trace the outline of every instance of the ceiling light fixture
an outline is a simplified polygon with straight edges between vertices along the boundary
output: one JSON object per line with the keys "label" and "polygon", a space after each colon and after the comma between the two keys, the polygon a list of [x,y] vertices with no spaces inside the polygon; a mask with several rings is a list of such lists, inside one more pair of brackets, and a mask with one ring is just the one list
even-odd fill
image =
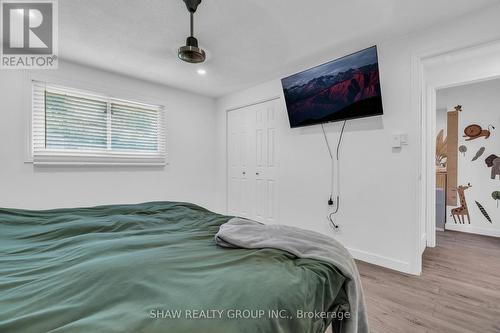
{"label": "ceiling light fixture", "polygon": [[178,53],[178,58],[189,63],[200,63],[205,61],[206,57],[205,51],[198,47],[198,40],[194,36],[194,14],[196,11],[198,6],[201,2],[201,0],[183,0],[190,14],[190,35],[186,41],[186,45],[179,48]]}
{"label": "ceiling light fixture", "polygon": [[207,73],[205,69],[198,69],[197,72],[199,75],[205,75]]}

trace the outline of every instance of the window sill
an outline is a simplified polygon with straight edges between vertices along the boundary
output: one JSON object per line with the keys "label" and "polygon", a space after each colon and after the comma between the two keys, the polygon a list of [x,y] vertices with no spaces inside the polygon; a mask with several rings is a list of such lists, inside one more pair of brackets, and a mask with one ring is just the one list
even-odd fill
{"label": "window sill", "polygon": [[51,152],[38,152],[32,158],[25,163],[31,163],[35,166],[148,166],[157,167],[166,165],[166,158],[159,154],[135,154],[113,153],[100,154],[78,153],[73,153],[61,152],[57,153]]}

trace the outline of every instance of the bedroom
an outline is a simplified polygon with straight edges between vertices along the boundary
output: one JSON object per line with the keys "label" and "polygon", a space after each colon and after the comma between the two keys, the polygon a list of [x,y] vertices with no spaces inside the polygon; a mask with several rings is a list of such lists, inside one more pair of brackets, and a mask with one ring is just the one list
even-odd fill
{"label": "bedroom", "polygon": [[[393,332],[499,331],[498,292],[484,290],[484,283],[498,286],[498,261],[491,262],[492,277],[468,287],[466,299],[441,299],[440,289],[456,295],[455,285],[438,284],[429,264],[435,262],[435,203],[434,142],[435,92],[443,88],[499,77],[500,3],[494,0],[468,1],[357,1],[346,3],[327,1],[202,1],[194,15],[194,35],[207,58],[197,65],[180,60],[177,54],[190,34],[190,15],[183,0],[173,1],[2,1],[2,59],[0,73],[0,220],[1,236],[0,332],[118,332],[137,331],[318,332],[330,325],[331,319],[280,319],[279,310],[329,310],[312,295],[307,305],[294,303],[294,297],[304,297],[307,283],[320,294],[311,275],[324,274],[331,287],[330,302],[339,299],[338,285],[343,277],[331,262],[291,257],[283,249],[247,250],[248,261],[238,259],[236,252],[217,246],[213,238],[228,215],[312,231],[311,237],[335,238],[357,261],[366,300],[368,325],[373,332]],[[376,45],[383,114],[301,127],[291,126],[282,80],[322,64],[329,64]],[[262,130],[252,116],[264,108],[273,110],[273,128],[277,144],[259,152],[276,157],[273,168],[260,169],[258,163],[230,168],[234,151],[257,155],[256,145],[235,146],[230,134]],[[236,318],[152,320],[149,310],[232,310],[266,310],[263,318],[241,318],[241,328]],[[60,128],[49,127],[62,117],[68,124],[64,144],[81,148],[47,151],[47,144],[56,147],[61,141]],[[199,226],[209,226],[201,243],[192,238],[192,251],[179,242]],[[26,53],[8,52],[19,38],[18,44],[50,44],[53,53],[46,53],[39,45]],[[246,191],[230,186],[234,171],[255,183]],[[455,304],[479,309],[477,315],[460,316]],[[488,238],[485,246],[492,255],[499,252],[498,238]],[[233,296],[221,289],[216,277],[232,282]],[[288,296],[266,295],[265,290],[287,290],[295,291]],[[423,292],[440,306],[426,307],[424,297],[409,297]],[[34,54],[47,61],[29,65],[27,54]],[[108,305],[100,305],[107,287],[113,288]],[[79,115],[70,115],[75,108],[60,109],[60,104],[78,104]],[[456,279],[458,266],[443,273],[448,280]],[[262,179],[277,186],[258,193]],[[189,202],[180,213],[169,202]],[[51,23],[52,34],[37,29],[39,25]],[[202,294],[199,304],[182,300]],[[140,111],[155,116],[142,118],[130,115]],[[290,284],[281,287],[278,278],[266,280],[274,274]],[[294,265],[310,266],[301,276]],[[213,290],[204,294],[203,276]],[[47,3],[54,5],[48,12],[36,6]],[[78,211],[79,207],[105,206],[109,207]],[[133,238],[138,230],[144,230],[144,238]],[[268,310],[278,311],[278,318],[270,318]],[[21,9],[26,20],[15,20]],[[196,209],[199,205],[210,212],[203,214]],[[174,275],[162,282],[160,274]],[[16,24],[24,28],[12,35]],[[430,291],[420,289],[427,280]],[[482,259],[469,263],[472,270]],[[50,118],[48,109],[60,112]],[[247,281],[240,291],[238,281]],[[245,302],[240,298],[256,293]]]}

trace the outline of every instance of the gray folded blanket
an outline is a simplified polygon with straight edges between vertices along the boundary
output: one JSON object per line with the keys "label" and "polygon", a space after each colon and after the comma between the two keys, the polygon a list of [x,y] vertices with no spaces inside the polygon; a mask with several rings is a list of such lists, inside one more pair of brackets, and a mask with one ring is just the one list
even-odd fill
{"label": "gray folded blanket", "polygon": [[234,218],[221,226],[215,237],[216,243],[221,247],[256,249],[271,248],[282,250],[290,253],[300,258],[305,258],[323,261],[335,265],[346,278],[346,290],[349,301],[351,315],[350,319],[345,319],[342,331],[346,333],[369,333],[367,316],[360,277],[355,262],[345,247],[334,239],[315,232],[282,225],[265,225],[254,221],[238,218]]}

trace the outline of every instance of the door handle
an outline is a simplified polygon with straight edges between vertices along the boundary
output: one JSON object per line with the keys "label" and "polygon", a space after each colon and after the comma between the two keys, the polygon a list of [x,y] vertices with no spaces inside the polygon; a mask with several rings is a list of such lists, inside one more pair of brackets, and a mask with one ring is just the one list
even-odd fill
{"label": "door handle", "polygon": [[259,175],[261,174],[258,172],[256,172],[257,177]]}

